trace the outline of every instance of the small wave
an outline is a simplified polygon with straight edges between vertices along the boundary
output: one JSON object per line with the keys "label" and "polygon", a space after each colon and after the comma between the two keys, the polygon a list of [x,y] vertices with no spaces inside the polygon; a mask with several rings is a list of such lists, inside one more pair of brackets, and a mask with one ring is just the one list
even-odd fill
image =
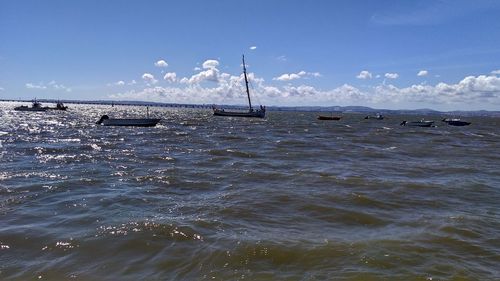
{"label": "small wave", "polygon": [[77,138],[70,138],[66,139],[59,139],[60,142],[81,142],[81,139]]}
{"label": "small wave", "polygon": [[398,148],[395,146],[390,146],[392,147],[383,148],[383,150],[394,150]]}
{"label": "small wave", "polygon": [[210,155],[219,156],[230,156],[242,158],[252,158],[257,157],[257,154],[252,152],[246,152],[237,150],[229,149],[222,150],[220,149],[213,149],[208,151]]}
{"label": "small wave", "polygon": [[482,138],[485,136],[483,135],[469,132],[462,132],[464,135],[478,137]]}
{"label": "small wave", "polygon": [[90,145],[92,149],[96,150],[97,151],[101,151],[102,149],[100,146],[94,143],[95,144],[92,144]]}
{"label": "small wave", "polygon": [[144,221],[133,221],[117,225],[103,225],[98,227],[96,231],[98,236],[125,236],[137,233],[144,235],[146,234],[150,236],[157,237],[169,238],[176,241],[202,241],[204,240],[203,236],[190,227],[184,226],[179,226],[172,224],[165,224],[153,221],[154,220],[146,220]]}

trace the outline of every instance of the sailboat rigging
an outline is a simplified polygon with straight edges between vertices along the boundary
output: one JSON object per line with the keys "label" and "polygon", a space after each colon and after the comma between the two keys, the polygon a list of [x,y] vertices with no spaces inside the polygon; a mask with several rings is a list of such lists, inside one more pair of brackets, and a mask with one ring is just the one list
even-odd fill
{"label": "sailboat rigging", "polygon": [[245,62],[244,55],[242,56],[243,66],[243,70],[245,81],[246,91],[248,99],[249,108],[248,111],[227,111],[223,109],[219,109],[214,106],[213,111],[215,116],[222,116],[243,117],[247,117],[264,118],[266,110],[265,106],[260,105],[260,109],[254,109],[252,106],[249,89],[248,82],[246,67]]}

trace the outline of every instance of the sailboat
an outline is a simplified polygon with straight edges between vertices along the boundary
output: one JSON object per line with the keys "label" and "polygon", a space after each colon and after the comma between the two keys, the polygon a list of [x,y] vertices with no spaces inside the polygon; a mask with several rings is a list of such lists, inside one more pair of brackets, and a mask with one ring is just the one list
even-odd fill
{"label": "sailboat", "polygon": [[266,110],[265,106],[260,105],[260,109],[254,109],[252,106],[249,89],[245,62],[244,55],[242,56],[243,66],[243,70],[245,81],[247,97],[248,97],[249,108],[248,111],[227,111],[223,109],[219,109],[214,106],[213,111],[215,116],[222,116],[241,117],[245,117],[264,118]]}

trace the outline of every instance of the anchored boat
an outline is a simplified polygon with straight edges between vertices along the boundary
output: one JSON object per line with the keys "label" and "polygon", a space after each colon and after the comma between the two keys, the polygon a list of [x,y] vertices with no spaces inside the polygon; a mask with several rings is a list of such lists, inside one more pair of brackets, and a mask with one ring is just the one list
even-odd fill
{"label": "anchored boat", "polygon": [[105,126],[125,126],[146,127],[153,127],[157,125],[157,123],[162,119],[156,118],[149,118],[149,109],[148,107],[147,112],[148,118],[111,118],[110,119],[108,115],[104,115],[95,123],[97,124]]}
{"label": "anchored boat", "polygon": [[449,125],[454,126],[467,126],[471,124],[471,122],[469,122],[463,121],[458,118],[445,118],[441,120]]}
{"label": "anchored boat", "polygon": [[365,119],[369,119],[382,120],[384,119],[384,116],[381,114],[377,113],[376,115],[371,115],[365,116],[364,120]]}
{"label": "anchored boat", "polygon": [[34,100],[31,107],[25,106],[19,106],[14,108],[14,110],[18,111],[22,111],[39,112],[43,112],[47,110],[47,107],[42,107],[40,102],[39,102],[36,100]]}
{"label": "anchored boat", "polygon": [[244,54],[242,58],[243,64],[243,71],[244,75],[249,107],[248,111],[231,111],[223,109],[216,108],[214,105],[213,110],[213,114],[216,116],[220,116],[241,117],[245,117],[264,118],[265,116],[266,110],[265,106],[261,105],[259,109],[254,109],[252,106],[249,89],[245,61],[244,56]]}
{"label": "anchored boat", "polygon": [[65,106],[61,101],[59,101],[56,103],[56,107],[46,107],[46,109],[51,110],[59,110],[66,111],[68,107],[69,106]]}
{"label": "anchored boat", "polygon": [[316,118],[319,120],[339,120],[343,117],[341,116],[337,116],[333,115],[329,116],[325,115],[320,115]]}
{"label": "anchored boat", "polygon": [[417,121],[411,121],[409,122],[405,120],[406,121],[401,121],[403,122],[399,124],[402,126],[406,126],[423,127],[430,127],[434,126],[434,121],[427,121],[423,120]]}

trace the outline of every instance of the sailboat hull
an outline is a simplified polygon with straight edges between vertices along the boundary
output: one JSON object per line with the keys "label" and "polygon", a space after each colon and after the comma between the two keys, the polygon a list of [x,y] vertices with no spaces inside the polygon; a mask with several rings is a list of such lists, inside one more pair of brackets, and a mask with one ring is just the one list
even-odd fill
{"label": "sailboat hull", "polygon": [[216,109],[214,109],[214,116],[223,116],[238,117],[265,118],[265,111],[261,110],[250,111],[244,112],[228,111]]}
{"label": "sailboat hull", "polygon": [[102,125],[105,126],[125,126],[144,127],[151,127],[156,126],[160,119],[106,119],[102,121]]}

